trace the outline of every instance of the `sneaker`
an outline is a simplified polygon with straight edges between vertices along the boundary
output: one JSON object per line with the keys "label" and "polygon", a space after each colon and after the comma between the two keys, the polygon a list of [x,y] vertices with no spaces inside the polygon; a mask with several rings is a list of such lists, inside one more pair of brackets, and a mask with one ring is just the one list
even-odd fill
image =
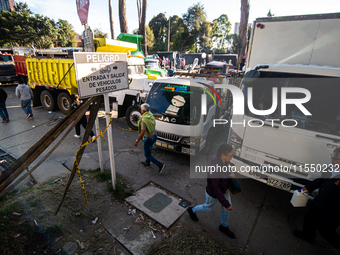
{"label": "sneaker", "polygon": [[196,214],[192,211],[193,207],[189,207],[187,210],[190,216],[193,221],[198,221],[199,220]]}
{"label": "sneaker", "polygon": [[7,123],[9,121],[5,120],[2,120],[1,123]]}
{"label": "sneaker", "polygon": [[144,162],[141,162],[142,165],[146,167],[149,167],[151,165]]}
{"label": "sneaker", "polygon": [[228,228],[230,227],[225,227],[221,225],[220,224],[219,229],[220,231],[224,233],[229,237],[232,239],[235,239],[235,234]]}
{"label": "sneaker", "polygon": [[29,119],[31,115],[32,114],[28,114],[27,117],[27,119]]}
{"label": "sneaker", "polygon": [[159,169],[158,173],[161,174],[165,167],[165,164],[162,164],[159,168]]}
{"label": "sneaker", "polygon": [[80,138],[80,136],[76,134],[73,136],[76,138]]}
{"label": "sneaker", "polygon": [[9,122],[9,118],[7,118],[6,121],[6,123]]}
{"label": "sneaker", "polygon": [[31,114],[29,118],[29,119],[33,119],[33,115]]}

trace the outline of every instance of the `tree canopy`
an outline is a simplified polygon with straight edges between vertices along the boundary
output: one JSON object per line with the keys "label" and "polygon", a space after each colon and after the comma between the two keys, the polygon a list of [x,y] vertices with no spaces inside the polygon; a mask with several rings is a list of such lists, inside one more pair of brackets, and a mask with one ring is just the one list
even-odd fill
{"label": "tree canopy", "polygon": [[230,35],[229,35],[231,28],[231,24],[226,14],[222,14],[219,18],[213,20],[213,32],[212,39],[215,44],[216,42],[217,49],[219,49],[225,52],[228,46],[228,43],[230,43]]}
{"label": "tree canopy", "polygon": [[65,20],[59,19],[56,23],[54,20],[42,15],[35,14],[29,9],[27,4],[19,2],[15,6],[15,11],[12,12],[8,11],[2,11],[0,14],[0,44],[14,46],[32,46],[40,48],[49,48],[52,46],[69,47],[76,45],[75,38],[76,34],[71,25]]}
{"label": "tree canopy", "polygon": [[103,32],[101,29],[97,28],[93,30],[94,38],[108,38],[108,34]]}
{"label": "tree canopy", "polygon": [[183,14],[183,21],[186,26],[187,26],[189,34],[190,33],[192,37],[193,35],[193,39],[196,49],[196,51],[200,49],[201,48],[206,47],[209,45],[211,36],[211,23],[206,20],[206,13],[204,9],[204,6],[199,3],[198,3],[188,8],[187,13]]}
{"label": "tree canopy", "polygon": [[[231,28],[231,24],[228,18],[227,14],[223,14],[211,22],[207,21],[207,17],[203,4],[198,3],[188,8],[187,12],[180,17],[176,15],[170,17],[170,50],[185,51],[189,50],[195,52],[203,51],[208,53],[213,52],[219,52],[223,53],[237,50],[238,45],[236,39],[238,38],[236,34],[230,34]],[[154,36],[154,44],[148,44],[149,50],[152,51],[166,51],[167,49],[169,20],[164,13],[160,13],[149,21],[149,26]]]}

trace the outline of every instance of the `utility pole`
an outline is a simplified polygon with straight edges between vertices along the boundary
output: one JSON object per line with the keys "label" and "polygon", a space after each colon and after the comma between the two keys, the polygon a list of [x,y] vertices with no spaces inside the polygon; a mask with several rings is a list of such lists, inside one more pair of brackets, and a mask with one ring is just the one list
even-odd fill
{"label": "utility pole", "polygon": [[168,30],[168,49],[166,50],[170,51],[170,20],[171,16],[165,12],[164,13],[165,15],[166,13],[169,17],[168,21],[169,19]]}
{"label": "utility pole", "polygon": [[246,54],[247,50],[247,42],[248,28],[249,8],[249,0],[241,0],[241,18],[239,32],[239,45],[238,54],[237,69],[239,68],[239,64],[240,64],[243,58]]}

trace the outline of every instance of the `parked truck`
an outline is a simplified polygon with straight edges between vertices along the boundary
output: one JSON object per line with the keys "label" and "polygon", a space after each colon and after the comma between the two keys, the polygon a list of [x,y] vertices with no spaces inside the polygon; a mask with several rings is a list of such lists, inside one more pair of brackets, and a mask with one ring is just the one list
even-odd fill
{"label": "parked truck", "polygon": [[[71,110],[71,95],[78,92],[77,83],[75,72],[73,57],[73,53],[74,49],[57,49],[48,50],[36,50],[36,54],[32,56],[15,56],[15,60],[17,68],[17,74],[28,77],[28,85],[32,88],[34,96],[33,102],[33,106],[43,106],[45,110],[51,111],[59,108],[60,111],[67,115]],[[94,38],[95,48],[97,52],[125,52],[129,54],[129,72],[131,75],[135,73],[144,72],[144,64],[143,57],[136,53],[137,45],[124,40],[124,36],[121,40],[113,40],[102,38]],[[131,35],[129,37],[136,37],[139,35]],[[134,80],[130,76],[130,82]],[[143,78],[148,78],[144,74]],[[116,99],[112,98],[113,102]]]}
{"label": "parked truck", "polygon": [[[222,91],[217,92],[215,89],[215,83],[206,79],[197,74],[198,78],[175,77],[157,80],[153,84],[146,101],[150,106],[150,111],[154,114],[156,121],[156,130],[157,136],[156,147],[174,152],[191,155],[208,152],[213,141],[214,132],[217,130],[213,128],[214,119],[222,119],[226,118],[228,103],[223,95]],[[206,104],[202,105],[202,97],[204,94]],[[202,112],[202,107],[206,110]]]}
{"label": "parked truck", "polygon": [[12,83],[16,81],[17,81],[16,72],[14,64],[14,60],[12,55],[7,53],[1,53],[0,51],[0,84],[8,83]]}
{"label": "parked truck", "polygon": [[[234,102],[233,115],[231,120],[228,140],[234,147],[234,157],[232,161],[243,176],[249,177],[280,189],[292,192],[293,188],[303,187],[307,183],[316,178],[330,174],[330,156],[335,148],[340,147],[340,106],[338,97],[340,93],[340,60],[338,52],[340,52],[340,12],[330,14],[303,15],[295,16],[259,18],[254,21],[247,61],[247,70],[240,88],[243,92],[244,98],[244,112],[240,113]],[[336,166],[338,172],[340,166]]]}

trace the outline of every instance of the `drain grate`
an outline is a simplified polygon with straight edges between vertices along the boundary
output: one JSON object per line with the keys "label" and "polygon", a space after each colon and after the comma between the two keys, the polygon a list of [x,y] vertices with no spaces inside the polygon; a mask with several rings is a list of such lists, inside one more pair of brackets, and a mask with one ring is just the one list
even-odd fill
{"label": "drain grate", "polygon": [[17,159],[12,156],[13,155],[8,154],[5,150],[0,147],[0,169],[3,171],[7,169],[7,168]]}
{"label": "drain grate", "polygon": [[158,193],[145,202],[144,203],[143,205],[150,210],[155,213],[159,213],[173,201],[171,198],[161,193]]}

